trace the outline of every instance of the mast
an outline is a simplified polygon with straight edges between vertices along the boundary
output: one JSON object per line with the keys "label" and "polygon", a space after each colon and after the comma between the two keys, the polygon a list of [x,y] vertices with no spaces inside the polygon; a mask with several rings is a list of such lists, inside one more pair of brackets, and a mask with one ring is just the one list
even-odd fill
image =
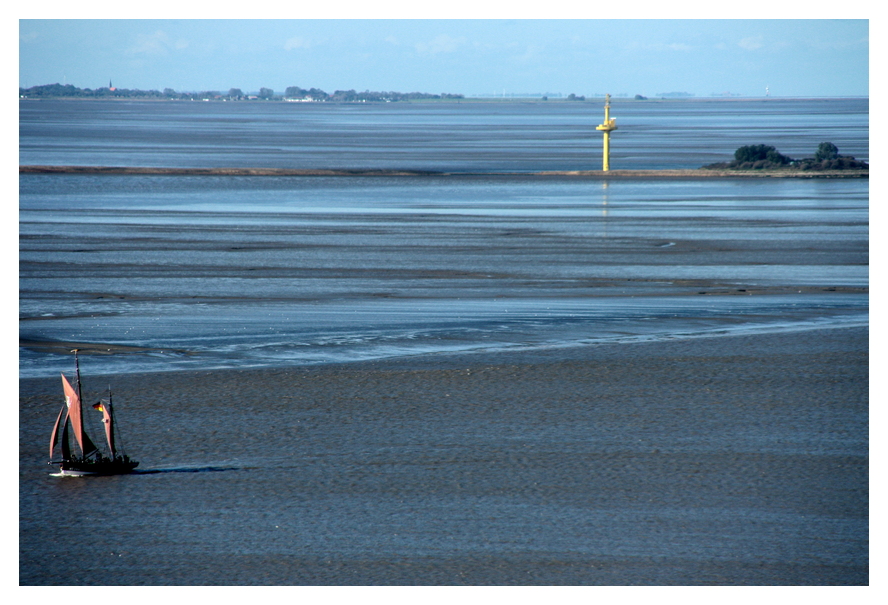
{"label": "mast", "polygon": [[81,380],[80,375],[78,353],[79,349],[74,349],[73,351],[75,358],[77,393],[78,397],[82,402],[82,397]]}
{"label": "mast", "polygon": [[68,412],[68,418],[74,431],[74,435],[79,445],[84,458],[96,451],[97,449],[95,445],[84,430],[82,414],[82,400],[80,395],[81,387],[80,383],[79,364],[77,361],[77,350],[74,350],[77,373],[77,391],[73,388],[62,373],[62,378]]}
{"label": "mast", "polygon": [[65,461],[71,459],[71,452],[69,440],[68,435],[69,421],[67,417],[66,418],[64,424],[61,441],[62,451],[62,459]]}

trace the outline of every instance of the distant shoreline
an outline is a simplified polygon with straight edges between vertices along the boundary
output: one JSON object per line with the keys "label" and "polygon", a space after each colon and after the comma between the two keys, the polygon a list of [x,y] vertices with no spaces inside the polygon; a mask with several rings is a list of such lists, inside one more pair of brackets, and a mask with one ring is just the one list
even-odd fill
{"label": "distant shoreline", "polygon": [[[201,98],[199,94],[193,94],[193,98],[175,98],[147,96],[101,96],[97,97],[81,96],[29,96],[20,94],[18,101],[54,101],[155,102],[167,103],[172,102],[182,103],[199,102],[252,104],[257,103],[293,104],[300,105],[368,105],[450,103],[456,104],[479,103],[496,103],[587,104],[604,103],[605,95],[585,95],[583,99],[569,99],[566,94],[560,97],[527,95],[523,96],[469,96],[449,98],[426,98],[404,99],[394,101],[376,100],[330,101],[309,101],[277,99],[252,99],[234,100]],[[631,96],[612,96],[612,103],[659,103],[692,102],[777,102],[805,100],[810,101],[828,101],[858,99],[869,99],[869,95],[803,96],[716,96],[685,96],[671,97],[653,96],[637,99]]]}
{"label": "distant shoreline", "polygon": [[380,169],[303,169],[222,167],[212,168],[132,167],[98,166],[27,165],[19,167],[19,174],[85,174],[183,176],[301,176],[336,177],[342,176],[419,177],[497,176],[560,177],[578,177],[602,179],[661,178],[679,179],[738,178],[869,178],[868,170],[803,171],[799,170],[719,170],[697,169],[631,170],[542,171],[530,172],[445,172],[414,170]]}

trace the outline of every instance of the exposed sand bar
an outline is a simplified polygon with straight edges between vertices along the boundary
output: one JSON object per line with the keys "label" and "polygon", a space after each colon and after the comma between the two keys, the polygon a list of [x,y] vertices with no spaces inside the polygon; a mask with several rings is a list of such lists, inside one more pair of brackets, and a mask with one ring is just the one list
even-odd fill
{"label": "exposed sand bar", "polygon": [[518,176],[545,177],[576,177],[617,179],[658,178],[674,179],[725,178],[868,178],[868,170],[809,171],[791,170],[763,170],[741,171],[697,169],[667,170],[613,170],[606,172],[599,170],[577,171],[503,172],[447,172],[387,169],[301,169],[224,167],[208,168],[164,167],[66,166],[32,165],[19,167],[20,174],[90,174],[135,175],[204,176],[375,176],[386,177],[401,176],[410,177],[433,176]]}

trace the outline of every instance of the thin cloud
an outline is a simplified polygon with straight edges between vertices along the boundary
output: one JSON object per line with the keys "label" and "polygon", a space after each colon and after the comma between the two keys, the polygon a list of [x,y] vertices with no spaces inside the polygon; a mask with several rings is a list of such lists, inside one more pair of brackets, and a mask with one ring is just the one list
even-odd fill
{"label": "thin cloud", "polygon": [[693,46],[689,44],[680,42],[666,43],[655,42],[655,43],[631,42],[624,45],[623,48],[634,51],[671,52],[686,52],[694,50]]}
{"label": "thin cloud", "polygon": [[445,34],[438,36],[428,43],[417,43],[415,47],[418,52],[423,53],[433,54],[454,52],[460,47],[466,43],[465,37],[453,38]]}
{"label": "thin cloud", "polygon": [[865,36],[860,38],[843,39],[831,38],[812,38],[807,41],[808,46],[815,49],[826,50],[842,50],[858,48],[869,48],[869,37]]}
{"label": "thin cloud", "polygon": [[172,50],[180,50],[188,47],[188,41],[182,40],[172,41],[165,32],[159,30],[150,34],[137,34],[135,42],[127,51],[129,54],[160,55],[166,55]]}
{"label": "thin cloud", "polygon": [[761,36],[745,37],[739,41],[738,46],[746,50],[756,50],[762,48],[764,45],[763,37]]}
{"label": "thin cloud", "polygon": [[290,51],[288,50],[306,49],[310,48],[313,44],[308,39],[301,37],[297,36],[289,39],[285,42],[284,47],[285,50]]}

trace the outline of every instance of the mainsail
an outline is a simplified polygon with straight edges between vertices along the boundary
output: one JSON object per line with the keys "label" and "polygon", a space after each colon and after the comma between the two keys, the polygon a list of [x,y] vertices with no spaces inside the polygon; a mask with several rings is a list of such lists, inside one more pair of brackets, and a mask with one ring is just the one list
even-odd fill
{"label": "mainsail", "polygon": [[79,395],[70,384],[64,374],[62,374],[63,385],[68,411],[68,419],[74,432],[75,439],[80,447],[83,456],[86,457],[98,449],[85,432],[83,426],[81,401]]}

